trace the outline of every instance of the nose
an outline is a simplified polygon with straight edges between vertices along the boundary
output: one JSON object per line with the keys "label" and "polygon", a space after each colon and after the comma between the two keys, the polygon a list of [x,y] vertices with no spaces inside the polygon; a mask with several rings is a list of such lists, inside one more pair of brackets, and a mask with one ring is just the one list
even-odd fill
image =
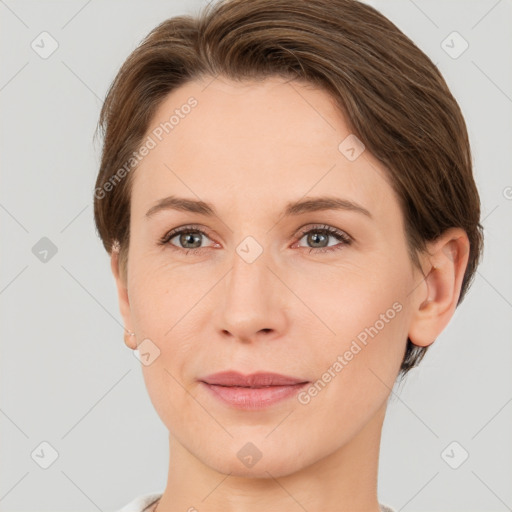
{"label": "nose", "polygon": [[285,332],[289,321],[286,312],[286,306],[290,300],[290,294],[280,279],[276,276],[279,272],[272,263],[270,255],[264,251],[255,261],[250,262],[242,257],[235,251],[233,255],[231,271],[227,275],[219,289],[218,305],[215,311],[215,326],[224,338],[230,338],[245,343],[256,342],[259,338],[268,340],[282,336]]}

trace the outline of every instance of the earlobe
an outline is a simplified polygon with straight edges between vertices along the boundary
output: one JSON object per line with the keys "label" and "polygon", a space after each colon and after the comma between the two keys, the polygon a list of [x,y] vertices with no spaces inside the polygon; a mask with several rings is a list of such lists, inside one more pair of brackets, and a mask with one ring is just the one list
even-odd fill
{"label": "earlobe", "polygon": [[416,345],[425,347],[432,344],[449,322],[456,309],[469,256],[469,242],[466,232],[460,228],[451,228],[443,233],[439,238],[428,244],[427,253],[422,257],[423,268],[427,268],[427,272],[423,280],[422,286],[418,286],[412,299],[413,305],[413,315],[409,331],[409,339]]}
{"label": "earlobe", "polygon": [[137,350],[137,343],[135,337],[135,333],[131,332],[132,331],[125,330],[124,335],[124,341],[127,347],[133,350]]}
{"label": "earlobe", "polygon": [[118,299],[120,311],[125,325],[124,341],[127,346],[132,349],[136,349],[137,348],[135,336],[128,333],[133,331],[132,327],[131,314],[127,285],[124,281],[121,276],[119,265],[119,252],[115,247],[111,253],[111,269],[115,279],[117,290]]}

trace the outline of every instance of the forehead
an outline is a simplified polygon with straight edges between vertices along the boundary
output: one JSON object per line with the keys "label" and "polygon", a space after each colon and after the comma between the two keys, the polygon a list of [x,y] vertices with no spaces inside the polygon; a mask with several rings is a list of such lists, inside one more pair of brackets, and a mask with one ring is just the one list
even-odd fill
{"label": "forehead", "polygon": [[372,202],[378,209],[378,202],[391,190],[385,178],[385,171],[378,161],[367,151],[351,162],[340,149],[340,145],[351,133],[346,121],[328,93],[309,84],[275,77],[259,81],[236,82],[217,77],[188,83],[171,92],[162,102],[155,113],[146,134],[155,145],[141,161],[135,173],[132,199],[135,208],[149,206],[148,202],[163,197],[165,193],[206,198],[212,202],[225,201],[227,192],[233,202],[240,201],[257,206],[262,200],[282,202],[312,194],[339,193],[362,202]]}

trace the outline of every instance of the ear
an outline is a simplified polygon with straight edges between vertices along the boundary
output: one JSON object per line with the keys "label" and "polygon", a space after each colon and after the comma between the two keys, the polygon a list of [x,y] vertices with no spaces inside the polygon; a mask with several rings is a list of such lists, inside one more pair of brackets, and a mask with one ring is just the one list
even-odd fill
{"label": "ear", "polygon": [[466,232],[461,228],[450,228],[434,241],[427,244],[427,253],[421,256],[421,260],[424,276],[420,285],[414,290],[413,305],[414,309],[411,324],[409,330],[409,338],[413,344],[424,347],[432,344],[446,326],[454,314],[460,294],[464,275],[468,262],[470,245]]}
{"label": "ear", "polygon": [[117,248],[114,248],[111,253],[111,267],[116,283],[120,311],[123,318],[125,327],[124,340],[126,345],[134,351],[137,347],[135,336],[130,336],[127,331],[133,331],[131,317],[131,313],[128,294],[127,283],[122,278],[120,274],[119,261],[119,253]]}

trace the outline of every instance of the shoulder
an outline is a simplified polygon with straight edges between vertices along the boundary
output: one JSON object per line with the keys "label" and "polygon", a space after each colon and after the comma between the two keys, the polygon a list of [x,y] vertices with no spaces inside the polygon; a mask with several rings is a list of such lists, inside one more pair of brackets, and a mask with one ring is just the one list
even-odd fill
{"label": "shoulder", "polygon": [[128,503],[122,508],[115,512],[142,512],[162,496],[162,493],[149,493],[137,497]]}

